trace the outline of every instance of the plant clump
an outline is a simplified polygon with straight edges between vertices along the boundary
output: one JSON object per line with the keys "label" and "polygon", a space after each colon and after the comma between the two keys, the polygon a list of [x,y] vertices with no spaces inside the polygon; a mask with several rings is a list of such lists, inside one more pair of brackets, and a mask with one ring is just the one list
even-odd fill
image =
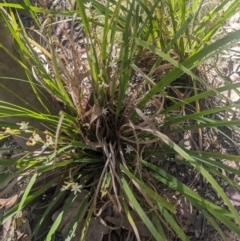
{"label": "plant clump", "polygon": [[[240,171],[225,164],[220,160],[228,158],[231,163],[239,160],[235,153],[214,153],[204,148],[202,135],[209,129],[219,133],[233,143],[239,145],[219,127],[226,125],[236,131],[238,123],[234,120],[215,121],[214,114],[222,111],[229,112],[234,105],[222,106],[204,110],[204,102],[211,96],[219,96],[223,91],[236,88],[240,83],[229,84],[215,89],[199,74],[200,68],[206,60],[238,41],[239,31],[232,32],[219,39],[214,39],[224,21],[237,11],[239,1],[233,1],[228,5],[226,0],[220,3],[202,17],[198,18],[203,2],[196,0],[190,5],[181,0],[167,1],[93,1],[84,3],[78,0],[75,5],[55,5],[55,0],[46,5],[36,0],[34,6],[27,1],[22,4],[0,3],[1,11],[0,15],[12,34],[20,53],[20,63],[24,68],[33,92],[46,111],[45,113],[24,108],[19,105],[0,101],[0,117],[19,116],[23,118],[22,122],[9,125],[1,123],[0,139],[12,137],[25,138],[27,146],[35,149],[25,151],[9,159],[1,158],[0,165],[9,170],[9,174],[1,176],[4,183],[13,183],[15,176],[19,175],[24,191],[20,191],[20,198],[0,218],[1,224],[5,227],[8,220],[17,220],[21,215],[21,220],[33,220],[33,227],[29,223],[27,236],[33,240],[56,240],[57,235],[63,236],[64,240],[142,240],[191,240],[191,234],[200,239],[202,231],[198,224],[205,220],[210,223],[223,240],[227,240],[220,227],[219,222],[240,236],[240,219],[234,203],[216,179],[235,190],[240,189],[229,175],[239,176]],[[40,93],[44,90],[51,95],[59,115],[50,112],[44,98]],[[30,27],[25,26],[18,12],[22,8],[27,10],[34,24]],[[204,190],[207,186],[222,201],[217,205],[205,195]],[[42,125],[41,129],[31,124],[31,120],[38,120]],[[17,225],[18,235],[24,234],[21,225]],[[4,239],[13,234],[5,231]],[[51,220],[50,224],[45,220]]]}

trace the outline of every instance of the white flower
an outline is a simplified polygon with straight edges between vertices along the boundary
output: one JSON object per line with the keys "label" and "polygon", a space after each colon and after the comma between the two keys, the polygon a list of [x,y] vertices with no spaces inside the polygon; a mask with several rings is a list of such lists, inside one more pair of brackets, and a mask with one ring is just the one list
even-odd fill
{"label": "white flower", "polygon": [[26,144],[28,146],[33,146],[38,142],[42,141],[42,138],[34,131],[33,135],[29,138]]}
{"label": "white flower", "polygon": [[50,145],[46,142],[45,142],[41,149],[44,150]]}
{"label": "white flower", "polygon": [[17,123],[17,125],[20,125],[20,128],[19,129],[23,131],[25,131],[29,128],[28,127],[29,122],[26,122],[22,121],[21,123]]}
{"label": "white flower", "polygon": [[12,130],[8,127],[7,127],[4,132],[5,135],[12,135],[13,134]]}
{"label": "white flower", "polygon": [[42,147],[42,150],[44,150],[51,145],[54,145],[54,143],[51,136],[50,135],[46,135],[46,141]]}
{"label": "white flower", "polygon": [[108,109],[106,108],[102,108],[102,114],[106,115],[108,113]]}
{"label": "white flower", "polygon": [[79,189],[83,186],[81,185],[80,185],[77,183],[73,182],[71,185],[72,189],[70,190],[73,191],[76,196],[77,192],[81,193],[81,189]]}
{"label": "white flower", "polygon": [[63,182],[67,185],[63,185],[61,189],[59,190],[64,191],[68,190],[71,185],[71,183],[67,182]]}
{"label": "white flower", "polygon": [[63,182],[66,184],[62,186],[61,191],[67,191],[65,190],[71,189],[71,191],[73,191],[76,196],[77,192],[79,192],[80,194],[82,186],[82,185],[77,184],[79,183],[73,182]]}
{"label": "white flower", "polygon": [[102,83],[98,86],[101,88],[108,88],[110,86],[104,82],[100,82]]}
{"label": "white flower", "polygon": [[86,3],[83,5],[88,9],[90,9],[92,7],[92,3],[90,2]]}
{"label": "white flower", "polygon": [[113,70],[113,68],[117,68],[117,63],[116,62],[112,62],[109,64],[109,68],[110,66]]}
{"label": "white flower", "polygon": [[52,139],[52,136],[48,135],[46,135],[46,142],[50,144],[48,145],[53,145],[54,143]]}
{"label": "white flower", "polygon": [[33,134],[33,140],[37,142],[42,140],[40,136],[38,135],[40,134],[35,134],[37,133]]}
{"label": "white flower", "polygon": [[125,149],[125,153],[129,153],[130,154],[133,150],[133,148],[131,146],[127,145],[127,147]]}

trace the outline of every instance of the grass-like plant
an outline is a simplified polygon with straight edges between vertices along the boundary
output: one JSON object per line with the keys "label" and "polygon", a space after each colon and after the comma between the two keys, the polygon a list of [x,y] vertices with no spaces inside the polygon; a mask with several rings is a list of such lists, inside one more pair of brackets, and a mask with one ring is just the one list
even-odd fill
{"label": "grass-like plant", "polygon": [[[19,175],[28,181],[24,192],[18,204],[5,213],[0,219],[2,223],[15,216],[30,203],[55,184],[55,193],[51,203],[43,214],[35,229],[40,227],[50,210],[69,194],[69,202],[62,202],[63,207],[47,234],[45,240],[51,240],[69,206],[83,189],[87,193],[71,225],[70,231],[65,240],[72,240],[80,218],[84,216],[84,226],[80,240],[85,240],[91,217],[101,216],[105,209],[110,207],[117,213],[128,219],[132,229],[126,232],[133,232],[137,240],[141,240],[137,223],[140,218],[148,230],[153,240],[168,240],[169,232],[182,240],[190,240],[175,217],[177,206],[165,194],[174,191],[179,192],[179,198],[184,197],[201,213],[216,230],[223,240],[227,240],[219,226],[220,222],[240,236],[240,216],[216,178],[219,178],[233,188],[239,190],[238,186],[219,170],[239,176],[239,171],[222,163],[218,160],[240,161],[238,156],[204,151],[202,145],[202,130],[208,128],[222,134],[236,145],[234,141],[221,131],[220,127],[225,126],[238,132],[238,120],[217,120],[211,117],[216,113],[227,112],[240,105],[231,103],[224,106],[208,109],[201,105],[201,101],[211,96],[220,95],[224,91],[240,87],[240,83],[230,84],[214,89],[198,75],[198,67],[208,59],[213,57],[239,40],[240,32],[236,31],[219,38],[214,38],[226,20],[238,10],[239,0],[224,0],[207,12],[201,11],[204,1],[161,0],[151,1],[132,0],[128,1],[93,1],[84,4],[81,0],[76,0],[77,10],[60,13],[32,6],[26,1],[22,4],[1,3],[1,18],[5,23],[13,36],[20,53],[20,59],[16,59],[24,68],[35,93],[47,112],[41,113],[2,101],[0,96],[0,117],[21,116],[44,122],[46,130],[39,130],[31,127],[31,123],[22,122],[17,125],[2,123],[1,138],[28,132],[32,136],[26,141],[29,146],[41,145],[38,155],[30,151],[19,157],[8,159],[1,158],[0,165],[15,171],[3,176],[3,182],[7,183]],[[29,37],[29,30],[25,30],[18,15],[13,13],[13,9],[27,9],[41,30],[39,14],[44,13],[50,16],[61,15],[82,23],[84,36],[82,50],[74,49],[74,44],[70,45],[73,59],[62,59],[55,49],[55,44],[51,35],[51,24],[45,24],[45,31],[34,30],[45,39],[45,47],[39,44]],[[205,180],[223,201],[224,206],[219,206],[206,199],[191,186],[176,178],[163,167],[168,162],[184,165],[187,170],[194,170],[197,177]],[[41,94],[42,88],[51,93],[62,108],[58,116],[51,114]],[[193,133],[198,139],[191,137],[194,143],[189,150],[182,145],[178,144],[186,133]],[[36,190],[34,186],[46,178],[50,180]],[[46,61],[45,65],[39,57],[39,53]]]}

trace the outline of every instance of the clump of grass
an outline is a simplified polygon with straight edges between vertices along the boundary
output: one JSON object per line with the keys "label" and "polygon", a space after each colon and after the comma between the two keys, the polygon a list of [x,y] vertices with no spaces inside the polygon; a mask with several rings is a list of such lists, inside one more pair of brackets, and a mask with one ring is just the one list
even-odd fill
{"label": "clump of grass", "polygon": [[[229,84],[215,90],[196,74],[197,67],[206,60],[238,40],[239,30],[213,42],[213,38],[226,19],[237,11],[238,1],[232,1],[228,7],[224,8],[227,1],[223,1],[199,20],[198,15],[203,2],[197,1],[187,7],[183,1],[132,1],[128,2],[92,1],[85,6],[82,1],[77,1],[77,10],[73,12],[65,12],[61,14],[82,22],[85,37],[80,50],[75,48],[74,42],[70,47],[73,60],[58,54],[50,31],[43,32],[46,46],[42,47],[29,37],[24,29],[10,10],[10,16],[3,7],[21,9],[23,5],[1,3],[1,17],[11,32],[19,48],[21,58],[20,62],[25,69],[36,95],[47,110],[47,105],[38,93],[42,88],[47,89],[55,98],[61,109],[59,116],[31,111],[1,100],[0,117],[5,117],[19,115],[47,122],[46,131],[36,129],[24,121],[17,126],[4,126],[1,138],[28,132],[31,136],[27,141],[27,145],[33,146],[37,144],[41,146],[38,153],[31,152],[10,160],[1,160],[1,166],[18,168],[5,179],[6,183],[17,174],[29,173],[27,186],[18,204],[12,208],[0,219],[2,223],[14,216],[36,198],[45,192],[55,183],[57,184],[52,202],[35,228],[38,229],[49,211],[60,199],[64,200],[71,190],[69,202],[62,202],[64,214],[80,192],[85,191],[86,195],[71,225],[71,230],[66,240],[70,240],[76,230],[79,217],[85,216],[83,230],[87,229],[92,216],[101,216],[102,212],[110,206],[116,212],[127,217],[137,240],[141,240],[134,211],[146,226],[154,240],[167,240],[168,231],[183,240],[190,240],[175,218],[176,208],[167,198],[162,188],[176,191],[184,197],[210,222],[220,235],[222,239],[226,240],[216,220],[221,222],[236,233],[240,235],[240,218],[235,208],[220,185],[215,181],[215,176],[219,176],[233,188],[239,188],[228,178],[223,176],[217,169],[239,176],[239,171],[213,160],[227,158],[232,161],[238,161],[238,156],[202,151],[201,134],[203,128],[211,128],[217,130],[221,126],[227,125],[231,128],[236,128],[237,121],[217,121],[211,118],[211,114],[231,110],[234,104],[207,110],[201,109],[200,101],[210,96],[218,94],[226,90],[237,88],[240,84]],[[207,200],[189,186],[166,171],[162,164],[167,162],[181,163],[205,179],[224,202],[225,207],[219,206]],[[193,130],[197,133],[197,141],[192,139],[196,146],[191,145],[191,150],[177,144],[182,139],[177,137]],[[45,240],[51,240],[52,235],[56,232],[62,218],[61,212],[49,230]],[[34,191],[33,186],[45,178],[50,177],[51,181]],[[24,56],[28,56],[28,62],[34,67],[33,72],[38,85],[32,79]],[[34,19],[41,9],[26,4]],[[39,53],[46,61],[45,66],[39,59]],[[81,240],[85,240],[86,232],[82,232]],[[51,11],[52,16],[62,13]],[[102,200],[109,205],[101,205]],[[210,30],[209,24],[214,23]]]}

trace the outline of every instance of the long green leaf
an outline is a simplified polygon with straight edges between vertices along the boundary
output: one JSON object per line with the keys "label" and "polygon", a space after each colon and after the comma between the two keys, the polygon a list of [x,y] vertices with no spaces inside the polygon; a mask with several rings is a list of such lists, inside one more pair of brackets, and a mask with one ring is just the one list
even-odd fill
{"label": "long green leaf", "polygon": [[133,207],[139,216],[142,220],[153,236],[156,240],[163,240],[163,238],[153,225],[152,223],[140,205],[135,197],[126,180],[124,176],[122,175],[121,174],[120,178],[124,192],[125,192],[126,197],[131,203]]}
{"label": "long green leaf", "polygon": [[160,205],[167,209],[171,212],[175,213],[176,211],[174,207],[162,197],[154,191],[147,186],[144,182],[137,178],[134,174],[129,171],[122,165],[120,165],[121,170],[131,179],[135,181],[135,182],[139,184],[140,188],[146,192],[146,194],[154,200],[154,201],[159,202]]}
{"label": "long green leaf", "polygon": [[18,206],[17,213],[19,213],[21,209],[22,209],[25,202],[35,182],[37,178],[38,174],[39,173],[34,173],[29,182],[27,186],[24,190],[24,192],[20,202]]}
{"label": "long green leaf", "polygon": [[190,188],[181,182],[176,178],[164,170],[146,161],[142,160],[141,163],[152,171],[151,175],[161,182],[168,186],[170,188],[179,192],[185,196],[189,199],[194,200],[198,203],[203,207],[208,210],[208,209],[215,210],[222,213],[224,215],[232,218],[233,216],[230,212],[203,198],[196,193]]}
{"label": "long green leaf", "polygon": [[[129,69],[129,67],[131,63],[132,56],[130,55],[134,52],[132,50],[135,46],[135,41],[128,37],[132,34],[131,33],[130,27],[133,21],[132,16],[132,12],[134,8],[135,4],[135,0],[128,4],[130,4],[130,8],[127,14],[126,22],[125,23],[125,27],[122,34],[122,42],[120,50],[120,56],[119,58],[121,62],[120,66],[120,70],[119,87],[120,91],[119,91],[116,110],[115,117],[115,124],[116,126],[117,122],[123,102],[126,90],[127,89],[131,74],[131,69]],[[123,1],[118,1],[121,2]]]}
{"label": "long green leaf", "polygon": [[84,199],[79,207],[78,211],[70,227],[70,229],[68,235],[65,240],[66,241],[71,241],[73,236],[74,236],[76,230],[78,226],[79,222],[83,218],[87,208],[89,200],[91,196],[91,192],[89,192],[84,198]]}
{"label": "long green leaf", "polygon": [[175,232],[180,239],[181,237],[181,240],[186,241],[190,241],[190,240],[179,225],[177,223],[174,219],[165,208],[164,208],[157,202],[156,201],[156,205],[164,217],[170,225],[171,227]]}
{"label": "long green leaf", "polygon": [[54,206],[58,201],[64,194],[63,192],[59,192],[57,195],[51,202],[48,206],[47,208],[41,216],[40,220],[38,222],[34,228],[32,235],[34,238],[34,235],[38,232],[39,228],[43,223],[47,216]]}
{"label": "long green leaf", "polygon": [[57,230],[57,229],[61,222],[64,216],[68,210],[70,206],[76,197],[76,195],[72,194],[69,198],[67,203],[65,203],[61,211],[58,215],[56,219],[50,229],[45,240],[46,241],[52,240],[52,237]]}
{"label": "long green leaf", "polygon": [[[204,60],[213,56],[218,51],[223,50],[223,48],[227,48],[230,44],[237,42],[240,36],[240,30],[229,34],[221,39],[205,47],[200,51],[199,52],[192,56],[181,64],[179,64],[180,68],[176,68],[171,71],[162,78],[144,97],[139,103],[138,106],[141,109],[145,106],[148,101],[156,94],[162,90],[163,90],[165,86],[166,86],[179,77],[184,74],[183,70],[187,70],[188,73],[190,69],[192,69],[198,65]],[[156,53],[156,48],[140,40],[137,41],[148,48],[147,49]],[[168,56],[163,55],[162,51],[157,51],[157,53],[161,53],[162,56],[167,57],[168,60],[170,60]],[[172,63],[174,63],[173,60]]]}
{"label": "long green leaf", "polygon": [[[50,187],[56,182],[57,178],[54,178],[54,179],[50,181],[46,184],[33,193],[32,193],[25,199],[23,207],[24,207],[40,195]],[[1,217],[0,218],[0,224],[2,224],[4,223],[10,218],[17,213],[18,208],[19,204],[18,204],[12,208],[8,211]]]}

